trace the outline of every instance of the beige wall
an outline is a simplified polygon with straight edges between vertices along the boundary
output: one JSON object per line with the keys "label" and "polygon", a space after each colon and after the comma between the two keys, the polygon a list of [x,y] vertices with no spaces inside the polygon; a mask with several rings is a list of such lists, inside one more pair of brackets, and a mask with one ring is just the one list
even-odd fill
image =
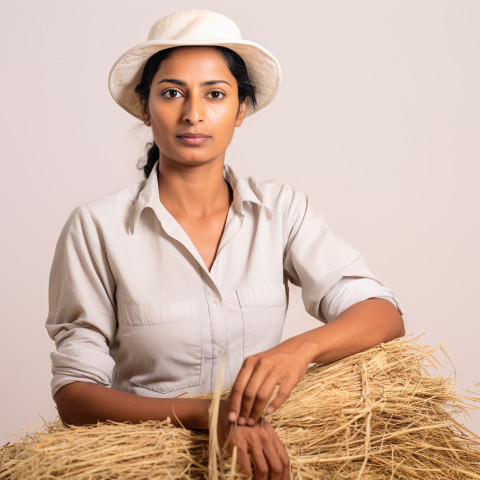
{"label": "beige wall", "polygon": [[[234,17],[247,38],[259,42],[278,55],[285,78],[276,102],[247,120],[235,136],[228,160],[244,175],[287,182],[307,192],[335,232],[363,251],[372,270],[394,289],[404,309],[409,333],[425,333],[422,342],[455,344],[447,350],[461,384],[471,389],[480,381],[478,348],[480,333],[478,306],[480,258],[479,192],[480,116],[480,66],[478,61],[480,2],[473,0],[387,0],[299,1],[279,11],[277,1],[236,1],[205,0],[176,2],[176,8],[204,7]],[[106,84],[109,67],[126,48],[143,41],[152,22],[172,10],[159,0],[0,1],[1,115],[1,312],[0,360],[2,379],[0,422],[0,444],[6,440],[6,433],[53,418],[55,412],[49,389],[51,343],[43,326],[47,313],[47,281],[56,240],[70,211],[79,204],[137,181],[136,161],[143,150],[145,131],[110,99]],[[302,312],[298,291],[293,291],[293,302],[286,329],[286,336],[317,325]],[[480,434],[480,415],[474,415],[470,427]],[[454,375],[447,361],[442,374]]]}

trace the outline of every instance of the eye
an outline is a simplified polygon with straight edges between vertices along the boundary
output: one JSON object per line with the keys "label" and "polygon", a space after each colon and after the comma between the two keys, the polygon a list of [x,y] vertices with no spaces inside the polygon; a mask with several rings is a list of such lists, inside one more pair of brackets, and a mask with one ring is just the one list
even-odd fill
{"label": "eye", "polygon": [[162,92],[162,96],[164,96],[168,98],[178,98],[183,95],[182,94],[180,91],[173,89],[168,89]]}
{"label": "eye", "polygon": [[215,100],[223,98],[225,95],[223,92],[219,91],[212,91],[207,94],[207,96],[210,96],[210,98],[215,99]]}

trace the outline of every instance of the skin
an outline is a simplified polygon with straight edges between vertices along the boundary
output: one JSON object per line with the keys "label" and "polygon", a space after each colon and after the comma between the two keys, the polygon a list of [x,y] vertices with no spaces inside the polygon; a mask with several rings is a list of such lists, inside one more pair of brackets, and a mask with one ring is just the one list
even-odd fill
{"label": "skin", "polygon": [[[213,264],[231,202],[232,196],[223,176],[225,153],[236,128],[242,125],[247,104],[239,104],[237,85],[220,52],[208,47],[184,47],[175,50],[169,58],[163,61],[152,83],[148,104],[142,103],[142,112],[145,124],[150,127],[160,151],[159,189],[161,201],[188,234],[209,270]],[[232,452],[236,445],[239,469],[256,479],[285,480],[289,478],[289,460],[286,450],[272,427],[262,416],[276,385],[280,385],[278,394],[269,405],[270,411],[277,409],[285,402],[291,391],[304,375],[309,363],[334,361],[404,334],[403,318],[389,301],[375,298],[360,302],[350,307],[329,324],[286,340],[274,348],[246,358],[234,384],[230,401],[221,401],[218,422],[218,440]],[[68,424],[88,424],[106,420],[137,422],[170,418],[175,425],[193,429],[207,429],[210,400],[178,398],[149,398],[84,382],[73,382],[60,389],[55,397],[60,416]],[[177,136],[187,132],[208,134],[209,139],[200,145],[188,145]]]}
{"label": "skin", "polygon": [[[226,150],[233,136],[235,129],[242,124],[246,110],[246,102],[239,106],[237,82],[229,70],[221,53],[209,47],[189,47],[175,50],[169,58],[163,61],[152,82],[148,104],[142,103],[142,112],[146,126],[151,126],[153,136],[159,148],[161,159],[159,170],[159,190],[162,203],[188,234],[204,261],[207,268],[211,269],[222,234],[226,218],[232,199],[228,186],[223,177],[223,169]],[[210,136],[207,142],[200,145],[186,145],[178,136],[187,133],[202,133]],[[213,85],[204,83],[217,81]]]}
{"label": "skin", "polygon": [[244,362],[231,391],[229,421],[237,421],[238,425],[253,424],[259,419],[272,395],[276,384],[280,386],[276,396],[269,405],[267,413],[272,413],[284,403],[293,389],[304,375],[310,363],[326,363],[335,361],[364,350],[380,343],[392,340],[405,334],[403,319],[392,303],[385,299],[373,298],[352,305],[331,322],[325,325],[288,339],[275,347],[247,358]]}

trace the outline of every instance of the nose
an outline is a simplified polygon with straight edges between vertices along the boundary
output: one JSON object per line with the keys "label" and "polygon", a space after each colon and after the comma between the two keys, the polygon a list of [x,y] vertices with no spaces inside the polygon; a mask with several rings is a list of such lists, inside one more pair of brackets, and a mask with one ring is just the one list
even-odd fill
{"label": "nose", "polygon": [[190,94],[186,99],[184,103],[184,110],[183,119],[186,123],[195,124],[204,121],[205,117],[205,107],[203,99],[200,95]]}

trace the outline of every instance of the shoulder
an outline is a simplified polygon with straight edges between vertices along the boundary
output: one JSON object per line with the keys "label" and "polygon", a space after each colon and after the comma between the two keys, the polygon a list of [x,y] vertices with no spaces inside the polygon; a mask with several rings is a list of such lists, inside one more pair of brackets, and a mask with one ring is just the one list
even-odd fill
{"label": "shoulder", "polygon": [[98,215],[111,214],[115,212],[120,212],[128,210],[134,206],[139,195],[146,183],[146,178],[134,184],[110,193],[102,195],[84,203],[79,206],[84,208],[93,214]]}
{"label": "shoulder", "polygon": [[136,183],[107,194],[102,195],[78,205],[71,212],[67,221],[67,225],[75,224],[84,226],[89,225],[97,230],[101,230],[109,225],[126,226],[135,213],[135,209],[138,197],[145,185],[146,180],[144,179]]}
{"label": "shoulder", "polygon": [[324,217],[316,208],[312,208],[307,194],[303,191],[295,187],[290,184],[271,180],[259,180],[252,177],[246,177],[237,180],[241,190],[255,202],[260,204],[268,209],[272,215],[272,220],[276,225],[281,224],[285,237],[289,238],[294,236],[301,230],[312,233],[315,232],[321,236],[327,231],[327,225]]}
{"label": "shoulder", "polygon": [[252,177],[247,177],[242,180],[255,195],[261,203],[270,209],[273,214],[282,214],[282,216],[289,216],[293,214],[300,214],[304,213],[308,205],[308,198],[305,193],[288,183],[284,183],[272,180],[259,180]]}

